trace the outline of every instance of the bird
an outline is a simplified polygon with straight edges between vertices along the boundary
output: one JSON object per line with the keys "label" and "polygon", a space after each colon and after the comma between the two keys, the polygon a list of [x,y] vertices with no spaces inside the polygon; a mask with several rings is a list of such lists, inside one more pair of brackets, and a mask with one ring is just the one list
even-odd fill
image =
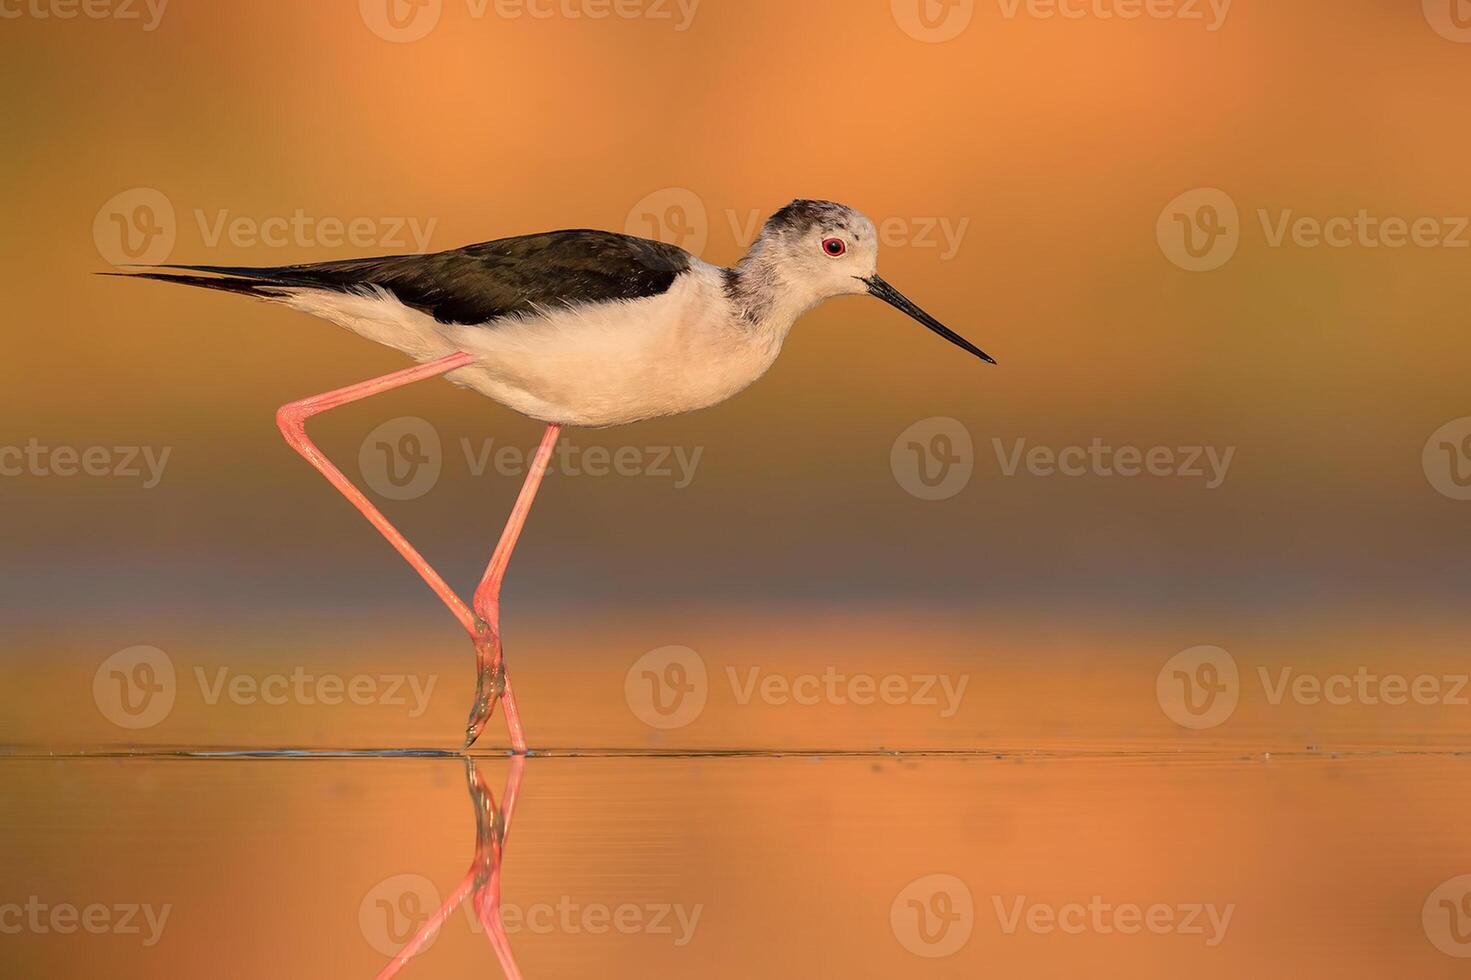
{"label": "bird", "polygon": [[[797,199],[775,211],[734,268],[712,264],[673,244],[608,231],[572,229],[509,237],[444,251],[264,267],[169,263],[106,273],[236,293],[305,312],[408,355],[416,364],[403,370],[283,405],[275,417],[285,440],[361,512],[428,584],[467,630],[476,649],[477,687],[466,727],[465,752],[473,745],[501,701],[513,755],[529,751],[500,641],[500,589],[511,557],[562,428],[614,426],[704,409],[740,393],[769,370],[798,318],[826,300],[851,294],[877,297],[978,359],[995,365],[992,357],[913,303],[876,272],[880,241],[874,221],[852,207],[826,200]],[[462,599],[408,541],[306,436],[306,420],[333,408],[439,375],[547,426],[508,521],[469,604]]]}

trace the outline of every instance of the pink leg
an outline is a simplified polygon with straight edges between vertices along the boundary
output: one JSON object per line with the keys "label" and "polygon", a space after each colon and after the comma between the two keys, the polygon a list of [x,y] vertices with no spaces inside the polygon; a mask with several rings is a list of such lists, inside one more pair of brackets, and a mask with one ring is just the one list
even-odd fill
{"label": "pink leg", "polygon": [[476,768],[473,759],[466,757],[467,777],[472,802],[475,807],[477,828],[475,854],[470,867],[455,890],[425,922],[399,953],[378,975],[378,980],[386,980],[397,975],[404,965],[421,951],[449,917],[468,898],[507,979],[520,980],[522,976],[514,958],[500,914],[500,883],[505,841],[508,836],[526,758],[518,755],[513,758],[503,794],[503,805],[498,809],[488,785]]}
{"label": "pink leg", "polygon": [[368,499],[308,438],[305,431],[306,420],[327,410],[451,371],[473,360],[470,354],[459,353],[368,381],[283,405],[277,412],[277,424],[287,442],[353,504],[419,574],[473,637],[475,632],[473,615],[460,598],[407,540],[373,505]]}
{"label": "pink leg", "polygon": [[558,423],[548,425],[530,464],[527,476],[500,539],[473,598],[473,610],[478,630],[475,635],[479,673],[476,698],[467,725],[466,749],[474,742],[487,722],[493,709],[498,688],[506,687],[505,708],[507,724],[513,746],[524,746],[524,734],[514,700],[509,696],[509,680],[505,678],[499,616],[501,587],[509,561],[547,468],[561,428]]}
{"label": "pink leg", "polygon": [[[469,746],[489,718],[497,696],[503,696],[513,752],[525,754],[526,745],[514,697],[500,657],[498,638],[494,638],[496,682],[486,689],[486,647],[494,632],[487,629],[488,620],[474,613],[413,546],[366,497],[306,436],[305,420],[330,409],[446,373],[472,362],[473,356],[460,352],[388,375],[287,404],[277,411],[277,423],[286,441],[351,502],[415,570],[456,617],[475,643],[479,668],[476,703],[472,718],[481,717],[465,747]],[[515,537],[509,526],[491,562],[493,568],[505,549],[501,570],[509,556],[507,534],[513,547]],[[524,506],[519,499],[510,521],[518,532],[531,501],[527,499]],[[534,482],[528,478],[534,496]]]}
{"label": "pink leg", "polygon": [[[476,879],[481,883],[473,895],[473,906],[507,980],[521,980],[522,975],[513,955],[500,913],[501,882],[505,843],[508,838],[525,762],[524,756],[514,756],[511,762],[496,825],[491,835],[495,838],[492,846],[477,843],[477,860],[482,868]],[[488,872],[485,866],[487,850],[489,854]]]}

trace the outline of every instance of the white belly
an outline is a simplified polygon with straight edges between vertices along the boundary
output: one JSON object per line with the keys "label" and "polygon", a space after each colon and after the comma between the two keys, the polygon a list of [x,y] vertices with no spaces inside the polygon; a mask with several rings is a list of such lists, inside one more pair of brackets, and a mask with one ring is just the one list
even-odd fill
{"label": "white belly", "polygon": [[732,317],[718,268],[701,263],[679,277],[665,294],[632,301],[549,310],[539,315],[478,326],[444,325],[382,293],[364,297],[315,291],[286,298],[287,304],[344,326],[363,336],[425,361],[462,350],[477,356],[477,362],[446,377],[537,420],[583,426],[607,426],[704,408],[729,398],[764,374],[779,353],[782,337]]}

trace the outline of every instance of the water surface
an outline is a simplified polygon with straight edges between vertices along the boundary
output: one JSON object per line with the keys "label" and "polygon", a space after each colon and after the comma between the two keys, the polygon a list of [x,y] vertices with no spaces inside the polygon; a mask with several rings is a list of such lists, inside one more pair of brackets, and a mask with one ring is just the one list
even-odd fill
{"label": "water surface", "polygon": [[[0,945],[8,976],[376,976],[412,943],[398,976],[500,976],[502,955],[512,976],[865,977],[1305,977],[1464,976],[1465,963],[1435,945],[1467,953],[1460,896],[1433,901],[1438,886],[1471,870],[1471,833],[1462,817],[1471,801],[1465,759],[1441,754],[1234,756],[1215,754],[1079,756],[1047,755],[536,757],[517,764],[501,757],[339,758],[15,757],[0,761],[6,902],[40,908],[18,933],[11,928],[29,909],[7,911]],[[88,908],[101,935],[69,922],[63,907]],[[422,927],[456,893],[464,895],[430,938]]]}

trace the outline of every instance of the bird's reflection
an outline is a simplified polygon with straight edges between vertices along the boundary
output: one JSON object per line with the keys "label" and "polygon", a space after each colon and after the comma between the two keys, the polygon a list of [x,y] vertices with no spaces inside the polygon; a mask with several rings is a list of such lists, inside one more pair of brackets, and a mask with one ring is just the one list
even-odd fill
{"label": "bird's reflection", "polygon": [[475,810],[476,840],[473,860],[460,884],[432,915],[428,917],[395,958],[378,974],[379,980],[396,976],[405,964],[425,948],[443,924],[467,899],[508,980],[521,980],[522,976],[516,963],[501,918],[501,868],[505,845],[523,774],[525,756],[512,756],[499,808],[490,787],[470,756],[465,757],[467,787]]}

